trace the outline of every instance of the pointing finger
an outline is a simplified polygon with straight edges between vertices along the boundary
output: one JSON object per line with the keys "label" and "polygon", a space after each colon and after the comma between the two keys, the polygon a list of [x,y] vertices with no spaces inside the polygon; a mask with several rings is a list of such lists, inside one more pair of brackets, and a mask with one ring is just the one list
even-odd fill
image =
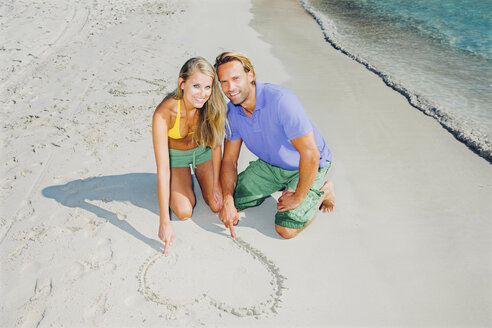
{"label": "pointing finger", "polygon": [[165,256],[167,253],[167,251],[170,245],[170,241],[169,240],[165,242],[165,247],[163,253]]}

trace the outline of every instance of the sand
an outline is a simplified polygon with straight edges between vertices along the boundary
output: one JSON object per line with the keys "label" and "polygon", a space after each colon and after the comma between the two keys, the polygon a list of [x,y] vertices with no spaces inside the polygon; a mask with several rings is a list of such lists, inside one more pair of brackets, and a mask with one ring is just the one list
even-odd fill
{"label": "sand", "polygon": [[[219,0],[125,1],[110,0],[81,3],[65,0],[36,3],[7,0],[0,5],[1,128],[0,243],[0,327],[471,327],[492,326],[492,170],[490,164],[469,150],[435,121],[409,105],[405,98],[385,85],[380,78],[327,44],[319,27],[298,1]],[[260,207],[244,211],[236,231],[238,238],[233,241],[215,214],[211,213],[199,193],[193,219],[173,222],[177,238],[167,257],[161,254],[162,244],[157,237],[158,219],[155,166],[151,136],[151,116],[156,105],[175,87],[178,70],[185,60],[198,54],[212,62],[219,52],[234,49],[250,55],[260,81],[282,84],[295,92],[334,153],[334,163],[328,175],[337,188],[337,207],[334,213],[319,213],[312,225],[292,240],[281,240],[274,231],[275,198],[269,199]],[[254,156],[243,148],[239,165],[242,170]]]}

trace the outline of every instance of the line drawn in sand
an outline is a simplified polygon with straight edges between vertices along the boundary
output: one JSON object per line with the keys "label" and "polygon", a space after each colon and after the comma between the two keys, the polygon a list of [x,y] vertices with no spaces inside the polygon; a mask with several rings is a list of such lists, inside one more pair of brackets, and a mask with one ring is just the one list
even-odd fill
{"label": "line drawn in sand", "polygon": [[166,256],[161,253],[154,254],[147,259],[141,267],[138,274],[139,288],[139,292],[144,296],[146,300],[165,306],[173,313],[187,308],[196,303],[205,301],[217,309],[221,311],[241,317],[252,316],[257,318],[272,313],[278,313],[278,309],[282,300],[283,290],[286,289],[284,282],[286,278],[280,274],[278,267],[259,250],[254,248],[247,242],[238,237],[230,239],[235,246],[244,251],[264,266],[270,275],[271,279],[270,284],[271,288],[271,292],[268,298],[261,303],[251,306],[234,306],[218,300],[210,296],[206,291],[200,296],[193,299],[185,300],[180,300],[169,298],[162,296],[150,286],[148,274],[150,268],[156,264],[156,262],[162,259],[166,260],[169,259],[168,264],[172,261],[177,261],[176,257],[171,255]]}
{"label": "line drawn in sand", "polygon": [[110,93],[115,96],[122,96],[138,94],[150,94],[154,93],[161,94],[166,88],[166,81],[162,79],[150,80],[145,79],[136,77],[126,77],[116,82],[117,86],[109,90],[109,94]]}

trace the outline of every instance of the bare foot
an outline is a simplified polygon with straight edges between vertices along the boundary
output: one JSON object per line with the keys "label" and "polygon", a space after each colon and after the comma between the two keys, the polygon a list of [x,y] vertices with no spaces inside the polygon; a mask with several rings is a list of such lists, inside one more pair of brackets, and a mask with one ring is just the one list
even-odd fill
{"label": "bare foot", "polygon": [[321,212],[332,212],[335,208],[335,201],[334,184],[330,181],[326,181],[322,187],[321,186],[320,190],[325,192],[323,193],[321,205],[319,208]]}

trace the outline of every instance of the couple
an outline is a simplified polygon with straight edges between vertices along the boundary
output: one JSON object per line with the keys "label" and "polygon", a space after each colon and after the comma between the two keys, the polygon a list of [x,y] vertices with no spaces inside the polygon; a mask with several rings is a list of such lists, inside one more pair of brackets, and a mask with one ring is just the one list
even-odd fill
{"label": "couple", "polygon": [[[180,220],[191,217],[195,201],[189,164],[193,166],[205,201],[235,237],[234,226],[238,221],[238,210],[260,205],[273,192],[284,190],[278,201],[275,222],[276,231],[284,238],[292,238],[310,224],[318,208],[323,212],[333,211],[335,204],[333,185],[330,181],[323,182],[331,163],[331,153],[322,137],[311,123],[297,97],[288,89],[272,84],[256,82],[254,69],[250,61],[245,55],[235,52],[224,52],[216,58],[215,69],[204,59],[199,57],[188,60],[180,70],[177,89],[163,100],[154,113],[152,125],[153,141],[157,166],[158,198],[160,213],[159,237],[165,244],[165,254],[175,235],[170,221],[169,207]],[[241,146],[243,141],[251,152],[259,158],[238,175],[237,164]],[[219,82],[223,92],[230,101],[227,106],[219,89]],[[223,157],[221,146],[225,135]]]}

